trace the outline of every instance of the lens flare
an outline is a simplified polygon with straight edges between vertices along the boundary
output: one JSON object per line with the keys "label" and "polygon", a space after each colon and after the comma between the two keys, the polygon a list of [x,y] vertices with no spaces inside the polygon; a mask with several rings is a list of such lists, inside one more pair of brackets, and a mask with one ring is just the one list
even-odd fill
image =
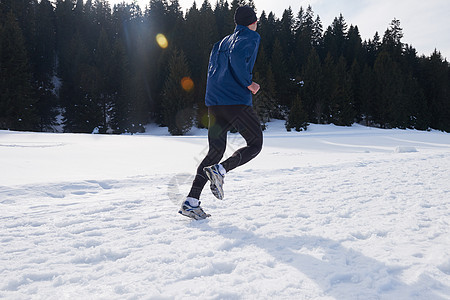
{"label": "lens flare", "polygon": [[165,35],[160,33],[156,35],[156,41],[160,47],[164,49],[168,47],[168,41],[166,37],[164,36]]}
{"label": "lens flare", "polygon": [[213,126],[215,123],[215,117],[212,115],[208,115],[208,113],[206,113],[202,115],[201,120],[201,124],[206,128]]}
{"label": "lens flare", "polygon": [[193,80],[189,77],[183,77],[181,80],[181,85],[184,90],[188,92],[192,91],[193,87],[194,89],[194,84]]}

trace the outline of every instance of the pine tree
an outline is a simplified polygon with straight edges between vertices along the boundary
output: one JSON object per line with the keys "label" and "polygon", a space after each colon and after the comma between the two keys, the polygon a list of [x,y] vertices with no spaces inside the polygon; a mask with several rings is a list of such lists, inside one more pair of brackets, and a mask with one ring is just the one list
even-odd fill
{"label": "pine tree", "polygon": [[333,96],[336,89],[337,81],[337,77],[335,67],[335,63],[331,53],[328,53],[322,66],[323,82],[322,80],[323,110],[323,119],[324,123],[328,123],[332,122],[331,109],[333,106],[333,100],[334,102]]}
{"label": "pine tree", "polygon": [[403,36],[402,28],[400,26],[400,21],[394,18],[391,22],[383,37],[382,46],[382,50],[383,50],[390,54],[391,58],[398,63],[403,52],[403,43],[400,41]]}
{"label": "pine tree", "polygon": [[347,70],[347,63],[344,57],[341,56],[336,67],[335,71],[336,77],[336,83],[332,92],[330,104],[330,112],[331,122],[339,126],[351,126],[355,120],[356,113],[353,107],[353,95],[351,87],[351,78]]}
{"label": "pine tree", "polygon": [[301,89],[303,97],[303,102],[305,110],[308,116],[308,120],[312,122],[323,123],[324,121],[323,81],[323,77],[321,64],[320,59],[315,49],[313,48],[308,58],[307,63],[303,71],[302,76],[304,83],[304,87]]}
{"label": "pine tree", "polygon": [[375,62],[374,69],[376,88],[375,87],[376,95],[376,107],[374,119],[378,123],[383,127],[391,128],[392,127],[396,127],[405,128],[407,120],[407,115],[404,106],[404,96],[402,92],[403,88],[402,83],[402,75],[398,64],[394,62],[387,52],[382,51]]}
{"label": "pine tree", "polygon": [[[202,87],[206,87],[206,76],[209,59],[209,55],[213,45],[217,42],[219,38],[218,36],[217,27],[215,23],[215,18],[210,4],[208,0],[204,0],[199,12],[199,21],[197,29],[194,35],[196,36],[201,58],[200,65],[202,77],[198,87],[203,91]],[[204,24],[208,24],[208,26],[204,26]],[[231,34],[232,32],[227,33]]]}
{"label": "pine tree", "polygon": [[307,115],[303,108],[302,102],[299,95],[297,95],[289,113],[288,119],[286,123],[286,128],[289,132],[293,127],[297,131],[307,130],[307,128],[309,125],[307,119]]}
{"label": "pine tree", "polygon": [[[58,44],[59,68],[58,72],[63,82],[60,95],[64,110],[64,130],[72,132],[91,132],[97,128],[102,133],[108,129],[107,121],[111,94],[107,87],[107,81],[109,61],[111,54],[109,38],[112,21],[109,4],[103,0],[97,0],[93,4],[88,0],[83,7],[83,1],[77,1],[75,7],[73,2],[69,3],[58,1],[55,11],[57,18],[57,26],[61,26],[63,30],[58,36]],[[66,22],[75,27],[73,28],[67,27]],[[63,32],[69,36],[62,36]]]}
{"label": "pine tree", "polygon": [[361,108],[360,109],[361,117],[367,127],[375,124],[373,124],[376,114],[375,95],[376,87],[376,83],[374,74],[372,69],[366,64],[363,69],[361,76],[360,85]]}
{"label": "pine tree", "polygon": [[380,38],[378,34],[378,32],[376,32],[372,40],[370,40],[364,44],[364,48],[366,49],[366,62],[368,63],[369,67],[373,68],[376,59],[378,55],[381,50],[381,45]]}
{"label": "pine tree", "polygon": [[70,44],[69,51],[66,55],[72,59],[67,61],[68,72],[64,72],[62,78],[66,81],[61,88],[60,96],[64,110],[64,130],[67,132],[78,132],[91,133],[96,127],[105,125],[103,123],[102,111],[95,96],[96,95],[99,73],[95,66],[89,64],[91,58],[89,48],[79,32],[73,36]]}
{"label": "pine tree", "polygon": [[275,84],[277,88],[277,93],[276,97],[281,105],[286,105],[290,104],[289,96],[288,91],[289,78],[287,75],[287,70],[285,61],[283,57],[282,47],[280,42],[278,38],[276,38],[273,44],[272,48],[272,52],[271,63],[275,81]]}
{"label": "pine tree", "polygon": [[[318,16],[317,16],[313,24],[312,39],[312,45],[316,48],[321,48],[323,43],[323,28],[320,17]],[[312,12],[312,7],[311,10]]]}
{"label": "pine tree", "polygon": [[5,10],[5,17],[10,11],[14,14],[18,23],[19,28],[21,29],[23,40],[30,64],[33,61],[32,57],[36,47],[37,41],[35,37],[36,19],[36,13],[38,5],[38,0],[3,0],[0,2],[1,10]]}
{"label": "pine tree", "polygon": [[[293,30],[295,25],[292,10],[290,6],[289,8],[284,10],[280,24],[280,30],[277,36],[280,42],[282,52],[283,60],[287,62],[291,53],[294,52],[295,44],[295,38]],[[288,69],[289,71],[289,66]]]}
{"label": "pine tree", "polygon": [[347,39],[345,45],[344,52],[344,56],[348,63],[352,63],[356,60],[359,64],[362,60],[362,41],[360,36],[358,27],[356,26],[351,25],[348,31],[347,35]]}
{"label": "pine tree", "polygon": [[56,36],[55,17],[52,4],[47,0],[41,0],[37,9],[36,16],[37,21],[35,33],[36,45],[34,53],[32,57],[34,69],[33,73],[38,101],[36,105],[40,121],[40,131],[51,130],[52,126],[56,124],[56,117],[58,113],[58,108],[59,104],[54,93],[54,86],[52,80],[56,72],[55,67]]}
{"label": "pine tree", "polygon": [[[193,96],[196,101],[197,115],[197,125],[202,128],[205,124],[201,121],[207,114],[207,110],[204,102],[206,87],[207,71],[210,52],[214,43],[218,41],[219,35],[216,24],[216,18],[209,2],[205,0],[199,11],[197,8],[195,3],[188,12],[186,16],[186,27],[185,36],[186,40],[184,49],[188,58],[188,62],[192,72],[192,78],[195,84],[194,96]],[[228,31],[227,35],[233,33]],[[208,23],[208,27],[204,25]]]}
{"label": "pine tree", "polygon": [[170,40],[173,47],[180,47],[181,43],[179,37],[183,35],[184,22],[183,13],[180,5],[178,0],[172,0],[167,8],[167,13],[165,18],[169,25],[167,36],[168,40]]}
{"label": "pine tree", "polygon": [[35,34],[37,42],[34,53],[33,53],[36,77],[42,81],[46,80],[53,75],[54,68],[55,52],[56,41],[55,30],[55,17],[52,5],[49,0],[41,0],[37,8],[36,15],[37,21],[36,23]]}
{"label": "pine tree", "polygon": [[112,51],[111,59],[112,63],[109,70],[110,74],[108,81],[111,87],[114,92],[111,98],[111,103],[110,118],[111,116],[110,126],[114,133],[132,132],[131,127],[132,122],[130,116],[132,108],[130,98],[130,92],[129,67],[122,41],[117,40]]}
{"label": "pine tree", "polygon": [[[149,29],[144,31],[145,36],[138,36],[138,45],[139,53],[134,61],[136,72],[134,82],[137,84],[135,93],[139,96],[139,102],[140,107],[145,108],[146,99],[151,99],[154,112],[158,122],[162,122],[161,105],[161,95],[164,84],[164,81],[168,74],[168,63],[169,57],[168,53],[172,47],[172,39],[168,41],[167,47],[161,47],[157,42],[156,38],[158,34],[162,34],[167,39],[170,31],[174,24],[169,24],[167,17],[169,4],[167,0],[151,0],[145,12],[145,21]],[[135,121],[140,123],[145,121],[144,116],[140,115],[142,112],[136,111]]]}
{"label": "pine tree", "polygon": [[313,14],[311,6],[308,6],[306,13],[301,6],[297,19],[297,27],[295,33],[296,48],[295,51],[299,66],[300,71],[307,63],[307,60],[310,54],[310,52],[313,46],[314,24],[313,18]]}
{"label": "pine tree", "polygon": [[38,118],[36,110],[36,100],[32,93],[33,89],[31,81],[32,77],[29,67],[29,62],[26,50],[24,38],[21,30],[14,14],[10,11],[0,23],[0,88],[1,92],[0,97],[0,128],[4,129],[19,130],[38,130]]}
{"label": "pine tree", "polygon": [[427,106],[425,96],[423,90],[420,86],[416,78],[413,77],[412,73],[411,73],[404,77],[404,90],[405,98],[407,102],[406,107],[408,115],[407,127],[420,130],[428,130],[430,123],[430,115],[429,110]]}
{"label": "pine tree", "polygon": [[264,77],[267,71],[269,63],[269,59],[268,59],[264,45],[260,44],[257,57],[256,60],[253,70],[253,74],[257,74],[258,73],[263,77]]}
{"label": "pine tree", "polygon": [[233,16],[233,14],[229,7],[229,5],[227,1],[221,0],[219,2],[218,0],[214,11],[215,20],[217,27],[217,31],[219,39],[224,37],[232,32],[234,27]]}
{"label": "pine tree", "polygon": [[234,14],[236,10],[238,7],[243,6],[247,4],[245,0],[232,0],[231,3],[231,10],[233,14]]}
{"label": "pine tree", "polygon": [[272,57],[274,43],[277,37],[277,34],[279,30],[280,25],[278,20],[271,11],[268,15],[266,19],[265,12],[263,12],[259,20],[258,31],[261,37],[261,43],[264,47],[268,58],[271,59]]}
{"label": "pine tree", "polygon": [[63,82],[67,82],[67,77],[69,77],[72,70],[70,67],[72,63],[70,55],[71,49],[71,43],[74,36],[76,32],[77,27],[75,23],[75,17],[73,11],[73,4],[71,1],[57,0],[55,9],[56,27],[56,47],[58,59],[58,76],[63,79]]}
{"label": "pine tree", "polygon": [[191,129],[193,121],[192,98],[192,94],[193,84],[187,62],[183,51],[181,50],[174,49],[170,58],[168,67],[169,69],[169,75],[165,82],[162,97],[162,109],[164,124],[168,126],[169,132],[173,135],[184,135]]}
{"label": "pine tree", "polygon": [[340,56],[344,55],[346,39],[347,29],[347,25],[343,16],[340,14],[339,18],[335,18],[331,26],[328,27],[324,35],[324,46],[332,56],[334,60],[338,60]]}
{"label": "pine tree", "polygon": [[[261,122],[264,130],[266,127],[266,123],[269,122],[272,117],[280,117],[279,113],[276,109],[275,88],[275,83],[274,79],[271,65],[270,64],[265,67],[265,73],[255,72],[254,76],[254,80],[260,83],[262,88],[253,98],[253,104],[256,112]],[[261,73],[264,76],[260,76]]]}
{"label": "pine tree", "polygon": [[156,72],[147,72],[155,69],[157,64],[150,65],[149,60],[156,60],[155,55],[155,34],[151,35],[149,30],[143,30],[143,28],[149,28],[148,19],[143,17],[140,7],[132,3],[130,4],[120,4],[115,6],[112,18],[112,31],[116,34],[113,36],[114,48],[112,52],[112,61],[109,81],[111,85],[115,87],[115,93],[112,98],[111,125],[113,132],[118,133],[127,132],[131,133],[144,132],[144,126],[149,120],[151,115],[156,115],[156,96],[153,97],[149,85],[154,82],[148,77]]}
{"label": "pine tree", "polygon": [[254,0],[248,0],[246,1],[246,5],[248,5],[250,7],[257,13],[256,4],[255,6]]}
{"label": "pine tree", "polygon": [[423,71],[420,80],[427,102],[427,107],[429,108],[430,118],[430,127],[436,129],[442,130],[450,132],[450,73],[449,75],[450,70],[448,62],[444,59],[439,51],[435,50],[429,58],[421,58],[421,64]]}
{"label": "pine tree", "polygon": [[96,80],[94,88],[91,92],[94,100],[101,111],[102,117],[101,123],[98,125],[100,133],[104,133],[108,130],[109,111],[112,105],[112,99],[114,94],[116,94],[116,87],[109,84],[111,79],[110,71],[112,67],[116,62],[111,60],[112,53],[109,39],[104,28],[102,28],[95,52],[93,65],[93,69],[96,75],[95,80]]}
{"label": "pine tree", "polygon": [[360,122],[362,118],[361,117],[361,106],[362,98],[361,93],[362,95],[361,86],[361,76],[362,70],[360,65],[357,59],[354,59],[349,71],[350,89],[351,87],[352,95],[352,107],[354,108],[355,112],[355,120],[356,122]]}

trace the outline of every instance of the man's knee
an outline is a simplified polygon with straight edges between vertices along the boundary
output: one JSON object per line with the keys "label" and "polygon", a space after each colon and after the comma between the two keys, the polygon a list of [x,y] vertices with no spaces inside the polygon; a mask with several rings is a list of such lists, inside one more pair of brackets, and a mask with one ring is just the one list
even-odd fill
{"label": "man's knee", "polygon": [[256,136],[249,144],[248,146],[252,148],[255,154],[253,155],[255,156],[259,154],[261,152],[263,144],[263,139],[262,132],[261,134]]}

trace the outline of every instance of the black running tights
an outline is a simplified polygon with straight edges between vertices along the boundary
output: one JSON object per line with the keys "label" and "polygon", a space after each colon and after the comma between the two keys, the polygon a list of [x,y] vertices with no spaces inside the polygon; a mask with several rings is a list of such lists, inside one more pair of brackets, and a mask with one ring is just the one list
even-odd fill
{"label": "black running tights", "polygon": [[263,142],[263,137],[260,122],[255,112],[252,107],[244,105],[220,105],[218,106],[211,106],[208,108],[209,120],[208,138],[209,148],[207,155],[202,161],[199,166],[189,194],[188,196],[198,199],[207,181],[207,178],[203,170],[204,167],[219,163],[225,153],[227,142],[227,132],[233,128],[238,131],[245,140],[247,145],[235,151],[233,155],[221,163],[227,172],[248,162],[259,154],[261,150]]}

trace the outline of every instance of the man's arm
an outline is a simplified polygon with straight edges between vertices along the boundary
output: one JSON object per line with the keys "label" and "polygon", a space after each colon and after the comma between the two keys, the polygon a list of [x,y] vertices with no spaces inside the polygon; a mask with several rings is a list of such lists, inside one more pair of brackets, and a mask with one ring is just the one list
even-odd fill
{"label": "man's arm", "polygon": [[256,59],[257,49],[258,44],[255,41],[251,42],[243,41],[245,42],[238,41],[235,46],[231,49],[230,54],[230,64],[232,73],[238,83],[239,83],[244,87],[248,87],[252,85],[252,71],[254,63]]}

